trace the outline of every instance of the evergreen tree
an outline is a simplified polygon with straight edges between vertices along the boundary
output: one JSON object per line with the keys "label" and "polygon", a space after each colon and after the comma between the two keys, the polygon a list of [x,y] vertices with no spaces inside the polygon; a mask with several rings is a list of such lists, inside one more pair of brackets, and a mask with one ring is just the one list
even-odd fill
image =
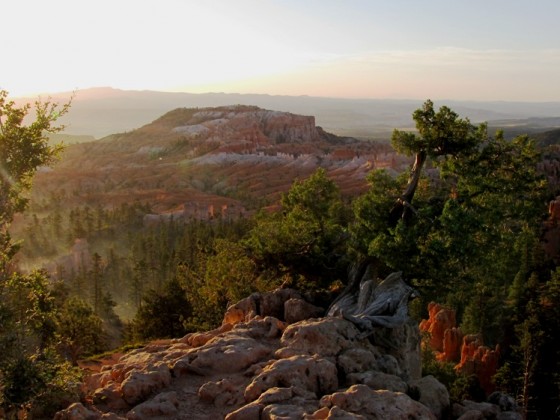
{"label": "evergreen tree", "polygon": [[98,315],[100,314],[102,304],[102,300],[104,293],[104,271],[103,262],[100,255],[97,253],[93,253],[91,261],[91,268],[88,273],[89,285],[91,289],[91,300],[93,309],[95,314]]}
{"label": "evergreen tree", "polygon": [[180,337],[193,330],[188,327],[187,321],[192,317],[192,309],[185,291],[176,277],[167,282],[160,292],[153,290],[148,291],[143,298],[142,303],[136,314],[133,323],[134,335],[136,339],[144,340],[158,338],[173,338]]}
{"label": "evergreen tree", "polygon": [[91,306],[81,299],[74,297],[70,297],[64,304],[59,313],[57,323],[58,349],[76,366],[80,357],[104,350],[102,322],[101,318],[95,314]]}
{"label": "evergreen tree", "polygon": [[320,168],[306,180],[294,182],[290,190],[281,199],[282,211],[273,213],[262,212],[256,217],[255,225],[251,230],[245,243],[251,255],[263,269],[269,270],[276,275],[286,275],[293,281],[303,282],[300,286],[308,282],[310,287],[324,287],[345,275],[346,233],[347,220],[339,190],[335,183],[327,177],[325,170]]}
{"label": "evergreen tree", "polygon": [[[8,229],[15,213],[24,211],[29,201],[23,194],[30,188],[32,179],[39,166],[51,164],[62,147],[49,145],[48,134],[59,132],[63,127],[55,125],[57,119],[69,111],[69,103],[60,107],[50,102],[35,102],[35,116],[30,122],[27,118],[32,105],[17,107],[14,102],[7,100],[7,92],[0,90],[0,353],[0,377],[2,381],[0,392],[0,403],[8,416],[14,416],[18,410],[33,411],[37,406],[51,404],[54,411],[60,408],[62,401],[55,396],[60,392],[69,392],[69,383],[78,379],[74,371],[66,369],[65,364],[48,350],[54,336],[56,309],[53,298],[48,288],[48,280],[44,272],[20,273],[14,267],[13,258],[19,247],[12,242]],[[46,414],[43,410],[43,417],[52,417],[53,412]],[[54,386],[60,380],[63,386]],[[63,397],[69,398],[69,393]]]}
{"label": "evergreen tree", "polygon": [[[424,299],[448,303],[455,307],[466,331],[483,333],[489,344],[500,340],[504,304],[514,278],[519,269],[520,256],[512,246],[522,235],[537,235],[539,223],[545,211],[545,182],[536,171],[539,155],[533,142],[524,135],[508,142],[499,131],[495,137],[488,136],[484,124],[476,128],[444,107],[437,114],[429,101],[423,108],[414,113],[420,136],[396,132],[401,147],[420,153],[425,149],[426,159],[422,161],[438,168],[429,178],[422,178],[413,168],[413,185],[403,177],[394,179],[381,171],[370,174],[370,190],[355,202],[356,223],[352,227],[352,242],[357,251],[374,261],[380,271],[400,270],[420,291]],[[399,194],[403,189],[414,193],[414,203],[411,194]],[[395,208],[400,208],[398,220],[394,218]]]}

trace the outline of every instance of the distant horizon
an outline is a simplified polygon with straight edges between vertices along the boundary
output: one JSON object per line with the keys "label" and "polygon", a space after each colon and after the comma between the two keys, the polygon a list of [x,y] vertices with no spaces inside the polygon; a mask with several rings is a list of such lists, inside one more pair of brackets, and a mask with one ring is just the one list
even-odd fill
{"label": "distant horizon", "polygon": [[7,89],[0,86],[0,89],[7,91],[10,99],[22,99],[33,100],[38,98],[45,99],[50,97],[65,96],[71,97],[74,94],[79,101],[81,92],[92,91],[139,92],[147,92],[177,94],[198,95],[227,95],[284,97],[299,98],[297,97],[308,98],[327,99],[355,101],[392,101],[413,102],[429,100],[443,104],[447,102],[476,103],[499,103],[556,104],[560,104],[560,98],[557,100],[515,100],[493,99],[473,99],[451,98],[438,98],[428,97],[424,98],[406,97],[399,98],[391,97],[359,97],[337,96],[328,96],[303,94],[297,95],[293,94],[278,94],[262,92],[237,92],[211,91],[199,92],[172,90],[161,90],[148,88],[144,89],[140,89],[122,88],[110,86],[92,86],[84,88],[62,90],[60,91],[53,91],[33,92],[15,95]]}
{"label": "distant horizon", "polygon": [[3,63],[0,87],[16,97],[84,89],[89,86],[113,86],[119,89],[193,93],[213,92],[332,98],[405,100],[414,98],[453,101],[560,102],[558,74],[560,67],[560,2],[556,0],[505,0],[457,2],[442,0],[374,2],[369,0],[235,0],[214,0],[207,2],[192,0],[118,0],[77,1],[69,0],[23,0],[4,4],[2,10],[6,18],[2,25],[8,41],[3,44]]}

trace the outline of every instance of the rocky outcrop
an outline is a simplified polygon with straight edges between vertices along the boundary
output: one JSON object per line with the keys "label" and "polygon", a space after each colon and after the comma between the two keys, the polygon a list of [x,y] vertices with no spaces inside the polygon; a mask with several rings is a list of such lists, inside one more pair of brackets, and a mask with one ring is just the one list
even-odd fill
{"label": "rocky outcrop", "polygon": [[[446,308],[434,302],[430,302],[428,306],[429,319],[421,321],[419,326],[420,330],[429,334],[429,343],[431,348],[435,351],[442,354],[437,354],[438,360],[453,361],[458,361],[459,359],[462,336],[461,332],[456,327],[456,320],[455,311],[449,308]],[[453,333],[447,332],[455,329]],[[457,343],[457,337],[460,337]]]}
{"label": "rocky outcrop", "polygon": [[[462,405],[451,407],[446,388],[431,376],[421,378],[419,360],[419,330],[411,321],[393,330],[379,327],[369,337],[363,337],[357,326],[346,319],[337,317],[299,319],[306,313],[313,316],[319,310],[307,302],[296,292],[284,289],[266,294],[254,294],[228,309],[221,327],[206,333],[191,334],[183,338],[154,343],[123,355],[115,364],[90,377],[84,385],[87,395],[86,401],[71,406],[57,414],[57,419],[201,419],[335,419],[348,418],[437,419],[456,413],[463,415],[468,412],[506,412],[510,407],[504,399],[496,397],[496,403],[485,406]],[[297,314],[292,321],[290,311],[295,307],[308,309]]]}
{"label": "rocky outcrop", "polygon": [[317,356],[309,356],[299,355],[274,361],[252,380],[245,390],[244,396],[247,402],[253,401],[260,397],[263,393],[269,389],[277,387],[283,387],[294,388],[304,392],[311,393],[317,397],[323,395],[336,391],[338,387],[337,367],[334,363],[324,358]]}
{"label": "rocky outcrop", "polygon": [[[301,294],[292,289],[279,289],[271,293],[254,293],[228,308],[224,316],[223,324],[234,324],[245,321],[248,321],[258,316],[261,317],[272,316],[280,320],[285,320],[299,316],[292,312],[296,305],[304,306],[309,308],[311,305],[304,301]],[[323,312],[318,307],[318,313]],[[295,304],[294,300],[300,302]]]}
{"label": "rocky outcrop", "polygon": [[450,407],[450,400],[448,390],[437,379],[430,375],[410,382],[409,386],[413,394],[418,395],[418,401],[426,406],[430,408],[435,417],[440,418],[446,418]]}
{"label": "rocky outcrop", "polygon": [[455,370],[468,376],[475,375],[486,395],[490,395],[495,389],[492,379],[497,370],[499,359],[499,348],[491,349],[485,346],[480,335],[470,335],[464,336],[459,328],[455,324],[455,311],[432,302],[428,305],[429,320],[422,320],[419,326],[420,330],[428,334],[428,345],[435,351],[437,360],[455,363]]}
{"label": "rocky outcrop", "polygon": [[313,143],[321,140],[321,134],[315,125],[315,118],[311,116],[304,116],[283,112],[267,110],[248,106],[232,106],[209,109],[204,109],[192,114],[191,118],[182,125],[173,128],[173,132],[193,138],[205,137],[215,140],[228,140],[226,150],[230,151],[233,143],[245,146],[236,151],[253,150],[257,147],[287,143]]}
{"label": "rocky outcrop", "polygon": [[345,418],[384,419],[406,420],[409,419],[427,420],[436,419],[429,408],[419,402],[415,401],[406,394],[384,390],[373,390],[365,385],[354,385],[347,389],[330,395],[324,396],[320,402],[320,407],[329,409],[327,417],[314,417],[317,418],[336,419]]}
{"label": "rocky outcrop", "polygon": [[499,361],[500,352],[499,345],[494,349],[485,346],[480,335],[468,335],[464,337],[461,352],[461,361],[455,366],[455,370],[466,375],[476,375],[479,380],[481,387],[487,395],[491,394],[495,389],[495,385],[491,379],[496,373]]}

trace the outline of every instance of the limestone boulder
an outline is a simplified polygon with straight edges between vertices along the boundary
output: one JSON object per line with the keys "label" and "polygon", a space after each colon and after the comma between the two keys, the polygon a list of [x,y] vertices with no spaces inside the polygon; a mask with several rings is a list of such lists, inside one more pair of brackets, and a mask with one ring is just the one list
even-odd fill
{"label": "limestone boulder", "polygon": [[182,342],[192,347],[198,347],[202,346],[214,338],[229,331],[233,328],[234,324],[230,323],[224,323],[219,327],[213,330],[204,332],[190,333],[181,339],[181,343]]}
{"label": "limestone boulder", "polygon": [[434,420],[436,418],[429,408],[414,400],[404,393],[381,390],[373,390],[365,385],[354,385],[346,390],[323,396],[320,401],[320,406],[329,408],[338,407],[346,412],[362,416],[368,419],[378,419],[407,420],[411,419],[426,420]]}
{"label": "limestone boulder", "polygon": [[394,328],[380,328],[376,329],[371,337],[374,344],[383,354],[394,357],[401,371],[397,373],[391,371],[384,370],[385,373],[401,375],[405,380],[412,380],[421,378],[421,337],[418,323],[409,318],[403,324]]}
{"label": "limestone boulder", "polygon": [[277,289],[269,293],[262,293],[260,301],[260,316],[272,316],[281,320],[285,320],[284,316],[285,312],[284,310],[285,302],[291,299],[302,299],[300,293],[292,289],[287,288],[285,289]]}
{"label": "limestone boulder", "polygon": [[223,324],[230,324],[234,325],[240,322],[248,321],[253,318],[259,315],[259,304],[261,293],[254,293],[247,297],[243,299],[235,304],[228,307],[224,315]]}
{"label": "limestone boulder", "polygon": [[304,420],[368,420],[364,416],[346,411],[337,406],[331,408],[323,407],[312,414],[304,416]]}
{"label": "limestone boulder", "polygon": [[419,396],[418,401],[429,408],[435,416],[439,419],[445,418],[449,412],[451,407],[449,394],[445,386],[432,376],[430,375],[417,380],[409,381],[409,387],[414,394]]}
{"label": "limestone boulder", "polygon": [[296,419],[300,419],[304,417],[305,412],[302,406],[291,404],[272,404],[265,407],[262,412],[261,417],[262,420],[279,420]]}
{"label": "limestone boulder", "polygon": [[114,371],[123,368],[125,372],[134,368],[138,369],[146,366],[152,364],[152,365],[162,361],[164,354],[162,351],[167,347],[165,345],[149,344],[144,347],[130,351],[122,356],[121,357],[111,370]]}
{"label": "limestone boulder", "polygon": [[311,355],[316,354],[325,357],[335,357],[346,350],[359,346],[373,350],[371,345],[367,340],[363,340],[358,344],[357,337],[359,333],[356,327],[350,322],[340,318],[330,317],[315,320],[313,319],[304,321],[289,325],[282,335],[280,343],[283,348],[278,351],[276,356],[283,357],[288,357],[298,354],[304,354]]}
{"label": "limestone boulder", "polygon": [[268,339],[277,338],[281,336],[286,327],[286,323],[281,321],[276,318],[271,316],[262,317],[258,316],[246,322],[241,323],[234,325],[234,333],[246,336],[255,339]]}
{"label": "limestone boulder", "polygon": [[338,372],[335,364],[318,356],[306,356],[300,355],[289,358],[278,360],[269,365],[258,375],[254,378],[250,384],[246,387],[244,395],[247,402],[253,401],[260,397],[266,390],[276,387],[293,387],[311,392],[318,396],[335,391],[338,387]]}
{"label": "limestone boulder", "polygon": [[92,400],[94,404],[101,406],[105,406],[109,409],[114,410],[119,410],[128,408],[129,406],[124,399],[122,391],[120,385],[114,382],[112,382],[102,387],[95,390],[92,396]]}
{"label": "limestone boulder", "polygon": [[273,404],[281,402],[285,402],[291,400],[294,396],[294,389],[291,387],[272,387],[263,392],[256,401],[256,403],[267,405]]}
{"label": "limestone boulder", "polygon": [[312,318],[316,318],[321,316],[324,314],[325,310],[322,308],[309,303],[302,299],[296,298],[291,298],[284,303],[284,318],[287,323],[290,324]]}
{"label": "limestone boulder", "polygon": [[217,381],[210,381],[204,384],[199,388],[198,393],[200,400],[214,405],[220,407],[235,404],[243,400],[243,393],[238,384],[228,378]]}
{"label": "limestone boulder", "polygon": [[485,420],[485,418],[483,414],[479,411],[475,410],[469,410],[465,412],[456,420]]}
{"label": "limestone boulder", "polygon": [[94,408],[87,408],[81,403],[73,403],[67,408],[56,413],[53,420],[97,420],[101,419],[106,420],[124,420],[124,418],[120,417],[113,413],[105,414]]}
{"label": "limestone boulder", "polygon": [[397,392],[407,393],[409,388],[408,384],[401,379],[400,377],[377,371],[367,371],[363,372],[352,373],[347,379],[348,385],[363,384],[374,390],[387,390]]}
{"label": "limestone boulder", "polygon": [[87,376],[84,381],[84,388],[89,391],[92,391],[104,387],[109,383],[114,381],[112,374],[112,371],[104,371]]}
{"label": "limestone boulder", "polygon": [[259,341],[249,337],[232,333],[221,337],[216,337],[203,346],[192,350],[185,355],[174,362],[172,369],[175,375],[179,376],[183,373],[190,370],[200,374],[221,373],[233,373],[241,371],[269,356],[271,352],[271,348]]}
{"label": "limestone boulder", "polygon": [[[293,387],[272,387],[261,394],[258,399],[246,405],[227,415],[226,419],[230,420],[237,419],[241,420],[252,419],[259,420],[263,418],[276,418],[279,414],[278,405],[282,404],[287,405],[293,405],[298,402],[298,392],[293,392],[295,391]],[[297,418],[301,418],[301,414],[304,406],[304,404],[299,404],[296,406],[300,407]],[[266,409],[266,415],[264,413]],[[313,398],[315,397],[313,393]]]}
{"label": "limestone boulder", "polygon": [[261,420],[261,414],[265,406],[262,404],[248,404],[230,413],[225,416],[225,420]]}
{"label": "limestone boulder", "polygon": [[496,416],[496,420],[523,420],[523,417],[521,413],[514,411],[504,411],[500,413]]}
{"label": "limestone boulder", "polygon": [[159,363],[154,365],[149,365],[141,370],[134,369],[128,372],[121,385],[121,389],[123,398],[127,403],[133,406],[143,401],[153,393],[162,389],[171,384],[171,374],[168,366],[164,363]]}
{"label": "limestone boulder", "polygon": [[495,392],[488,396],[487,402],[500,406],[500,410],[505,411],[518,411],[518,405],[516,401],[512,396],[499,392]]}
{"label": "limestone boulder", "polygon": [[377,363],[378,371],[391,375],[400,377],[404,376],[399,364],[396,358],[389,354],[383,354],[377,358]]}
{"label": "limestone boulder", "polygon": [[179,404],[176,392],[172,391],[168,392],[164,392],[159,394],[152,399],[138,405],[128,412],[126,416],[127,420],[147,420],[159,417],[171,418],[176,417]]}
{"label": "limestone boulder", "polygon": [[273,291],[264,293],[254,293],[228,308],[224,316],[223,324],[236,324],[242,322],[246,322],[256,317],[263,317],[271,316],[285,322],[285,310],[284,306],[287,301],[291,299],[296,299],[303,300],[301,294],[293,289],[287,288],[280,288]]}
{"label": "limestone boulder", "polygon": [[473,416],[475,411],[481,414],[483,418],[490,418],[495,419],[500,412],[500,409],[497,405],[486,402],[476,402],[468,400],[464,400],[461,404],[453,404],[452,409],[452,414],[454,418],[460,418],[462,417],[470,411]]}
{"label": "limestone boulder", "polygon": [[350,375],[354,373],[359,373],[373,370],[377,372],[378,368],[377,359],[381,357],[381,355],[375,347],[365,348],[358,347],[345,350],[337,357],[337,365],[346,376]]}

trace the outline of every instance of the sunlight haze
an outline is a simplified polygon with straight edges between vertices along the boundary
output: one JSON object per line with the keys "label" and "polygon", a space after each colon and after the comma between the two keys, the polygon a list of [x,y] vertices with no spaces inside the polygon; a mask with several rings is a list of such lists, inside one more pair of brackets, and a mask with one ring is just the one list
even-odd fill
{"label": "sunlight haze", "polygon": [[555,21],[560,14],[560,2],[556,0],[519,1],[487,0],[457,1],[429,0],[424,1],[310,0],[208,0],[117,1],[21,0],[2,4],[4,41],[0,86],[13,96],[68,91],[104,86],[125,89],[193,92],[262,93],[277,95],[302,95],[351,98],[421,98],[475,100],[556,101],[560,99],[560,85],[557,81],[560,64],[560,28]]}

